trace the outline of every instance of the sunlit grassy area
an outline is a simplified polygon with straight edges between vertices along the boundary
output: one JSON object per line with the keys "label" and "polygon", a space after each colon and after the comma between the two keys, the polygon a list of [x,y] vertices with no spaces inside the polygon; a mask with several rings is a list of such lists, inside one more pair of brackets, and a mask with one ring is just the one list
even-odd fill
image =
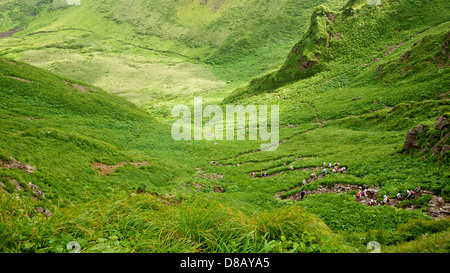
{"label": "sunlit grassy area", "polygon": [[[68,6],[62,1],[32,1],[28,3],[0,0],[0,32],[26,24],[24,29],[0,41],[0,252],[43,252],[68,253],[67,242],[80,242],[82,252],[149,252],[242,253],[367,252],[367,242],[379,241],[382,252],[449,252],[449,217],[435,218],[428,209],[438,205],[445,210],[450,198],[450,175],[448,164],[449,127],[436,129],[436,117],[450,118],[449,94],[448,5],[445,1],[383,0],[381,6],[368,6],[365,0],[347,1],[252,1],[121,1],[117,0],[85,1],[79,6]],[[261,151],[262,140],[250,141],[247,125],[239,124],[245,131],[246,140],[174,140],[170,130],[177,118],[170,115],[177,103],[193,108],[194,97],[202,97],[204,106],[217,104],[225,110],[225,104],[256,105],[280,105],[279,147],[274,152]],[[308,194],[335,185],[358,187],[366,185],[377,191],[376,202],[381,203],[385,194],[394,200],[397,194],[419,186],[428,192],[413,200],[406,200],[396,206],[363,204],[355,200],[356,190]],[[314,172],[321,174],[324,162],[347,167],[346,173],[331,174],[303,184]],[[420,124],[425,125],[415,150],[404,151],[406,133]],[[301,202],[291,197],[308,190],[306,198]],[[12,20],[21,13],[28,18]],[[36,207],[52,212],[50,217]]]}

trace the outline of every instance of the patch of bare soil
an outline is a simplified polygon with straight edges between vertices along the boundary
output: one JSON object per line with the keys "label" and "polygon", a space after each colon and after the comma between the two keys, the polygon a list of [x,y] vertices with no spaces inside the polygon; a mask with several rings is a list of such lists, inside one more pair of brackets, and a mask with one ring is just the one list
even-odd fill
{"label": "patch of bare soil", "polygon": [[125,166],[125,165],[129,164],[133,165],[138,168],[142,166],[146,166],[151,165],[147,162],[137,162],[139,163],[131,162],[122,162],[116,165],[109,165],[102,163],[101,163],[95,162],[97,163],[92,163],[92,168],[95,170],[102,176],[110,175],[110,174],[114,173],[116,168]]}
{"label": "patch of bare soil", "polygon": [[344,33],[337,32],[334,34],[334,38],[338,40],[340,40],[343,34]]}
{"label": "patch of bare soil", "polygon": [[3,38],[10,37],[16,33],[23,30],[25,28],[21,27],[15,27],[5,32],[0,32],[0,39]]}
{"label": "patch of bare soil", "polygon": [[334,24],[335,20],[336,20],[336,16],[332,13],[328,13],[330,14],[326,14],[328,15],[326,16],[331,23]]}
{"label": "patch of bare soil", "polygon": [[[66,81],[63,81],[65,84],[70,86],[76,89],[80,92],[84,93],[88,93],[89,92],[89,88],[85,86],[76,84],[74,83],[70,83]],[[71,90],[69,93],[70,94],[72,94]]]}
{"label": "patch of bare soil", "polygon": [[215,188],[214,186],[214,192],[219,193],[224,193],[225,192],[225,188],[224,187],[220,187],[216,186]]}
{"label": "patch of bare soil", "polygon": [[396,45],[392,46],[387,46],[389,49],[385,52],[384,56],[386,56],[390,54],[392,52],[397,48],[406,43],[406,41],[402,42]]}
{"label": "patch of bare soil", "polygon": [[89,89],[87,87],[80,85],[76,84],[72,84],[72,86],[80,91],[80,92],[85,93],[89,92]]}

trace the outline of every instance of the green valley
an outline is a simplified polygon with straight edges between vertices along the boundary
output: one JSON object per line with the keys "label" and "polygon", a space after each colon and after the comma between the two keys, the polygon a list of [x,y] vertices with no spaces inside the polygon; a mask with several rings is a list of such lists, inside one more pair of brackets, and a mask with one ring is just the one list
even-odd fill
{"label": "green valley", "polygon": [[[68,253],[67,243],[78,242],[81,253],[367,253],[369,242],[379,242],[382,253],[450,253],[450,171],[449,166],[450,120],[450,4],[444,0],[381,0],[380,5],[364,0],[282,0],[260,1],[252,0],[144,1],[140,0],[22,1],[0,0],[0,253]],[[194,98],[202,97],[203,107],[216,105],[224,111],[229,106],[279,105],[279,144],[274,152],[261,150],[264,139],[249,140],[251,126],[234,119],[232,132],[244,132],[245,139],[173,139],[173,126],[180,120],[171,112],[178,104],[194,109]],[[207,126],[212,118],[205,116],[200,125]],[[273,115],[268,123],[274,133]],[[415,190],[413,197],[407,197],[409,190]],[[256,126],[267,125],[261,118]]]}

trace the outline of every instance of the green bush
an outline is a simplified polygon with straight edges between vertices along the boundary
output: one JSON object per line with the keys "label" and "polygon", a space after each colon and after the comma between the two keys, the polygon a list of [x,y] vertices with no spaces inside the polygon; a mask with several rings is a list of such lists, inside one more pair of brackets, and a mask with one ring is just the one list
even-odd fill
{"label": "green bush", "polygon": [[405,208],[403,207],[408,207],[412,205],[422,208],[422,207],[426,208],[428,204],[428,200],[429,202],[433,197],[434,196],[427,194],[425,194],[420,197],[416,199],[406,200],[400,201],[398,205],[400,207]]}

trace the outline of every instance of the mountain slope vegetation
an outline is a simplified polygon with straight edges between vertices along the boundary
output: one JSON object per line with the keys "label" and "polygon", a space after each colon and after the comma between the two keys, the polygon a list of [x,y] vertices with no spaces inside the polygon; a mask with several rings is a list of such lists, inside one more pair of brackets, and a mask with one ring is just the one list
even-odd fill
{"label": "mountain slope vegetation", "polygon": [[[238,89],[227,101],[233,101],[235,97],[252,95],[267,91],[272,92],[284,85],[304,79],[312,80],[316,78],[322,79],[322,85],[314,84],[314,88],[320,88],[319,94],[329,89],[336,89],[342,87],[354,87],[383,84],[383,89],[397,88],[403,84],[404,80],[414,82],[418,89],[427,89],[427,93],[436,90],[433,95],[437,98],[436,92],[443,91],[449,85],[444,68],[448,62],[448,17],[444,11],[448,11],[449,5],[443,1],[389,1],[380,7],[376,6],[362,5],[365,1],[357,1],[336,12],[323,5],[316,8],[311,18],[310,28],[292,49],[283,65],[271,73],[251,81],[248,86]],[[410,88],[413,94],[422,93]],[[402,90],[402,94],[407,96],[411,95]],[[429,86],[419,86],[428,82]],[[393,104],[400,102],[396,100]]]}
{"label": "mountain slope vegetation", "polygon": [[[0,252],[72,252],[66,245],[74,240],[81,245],[81,252],[124,252],[243,253],[368,252],[367,243],[378,241],[382,252],[450,252],[450,210],[449,129],[449,5],[447,1],[383,0],[380,5],[370,5],[363,0],[329,1],[158,1],[87,0],[69,7],[65,1],[30,1],[40,11],[21,22],[3,21],[3,31],[26,23],[22,30],[0,38]],[[203,96],[205,104],[270,105],[280,105],[280,142],[277,151],[264,152],[259,149],[262,141],[202,140],[172,140],[171,127],[176,120],[169,115],[175,104],[192,105],[194,96]],[[397,200],[396,195],[419,187],[416,198]],[[371,197],[354,198],[366,184]],[[347,170],[331,174],[335,162]]]}
{"label": "mountain slope vegetation", "polygon": [[192,163],[208,160],[203,156],[190,153],[191,162],[179,162],[179,158],[185,157],[184,144],[170,140],[170,128],[153,119],[148,113],[119,97],[111,95],[94,87],[52,74],[23,63],[2,59],[0,64],[2,115],[0,184],[1,188],[0,201],[2,205],[0,239],[2,252],[63,252],[68,241],[77,240],[88,252],[158,252],[279,251],[290,248],[282,243],[279,232],[304,240],[312,250],[324,244],[312,234],[328,237],[338,250],[340,241],[320,219],[296,207],[287,207],[279,211],[260,212],[258,216],[247,214],[224,203],[200,196],[193,198],[190,192],[192,186],[184,184],[196,175]]}
{"label": "mountain slope vegetation", "polygon": [[[213,101],[220,101],[227,92],[252,78],[273,68],[280,63],[289,49],[307,27],[309,14],[320,1],[314,0],[298,2],[289,0],[271,1],[187,1],[102,1],[84,0],[81,5],[67,5],[62,1],[55,1],[31,20],[22,31],[0,41],[0,54],[5,57],[20,60],[68,77],[97,86],[120,95],[137,104],[153,110],[156,103],[158,109],[168,108],[196,94],[201,94]],[[327,4],[338,8],[345,0],[328,0]]]}

